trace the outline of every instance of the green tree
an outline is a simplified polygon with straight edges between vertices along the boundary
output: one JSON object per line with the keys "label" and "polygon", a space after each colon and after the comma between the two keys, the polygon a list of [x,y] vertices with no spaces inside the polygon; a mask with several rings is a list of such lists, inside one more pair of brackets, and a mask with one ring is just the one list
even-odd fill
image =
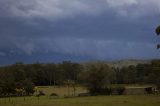
{"label": "green tree", "polygon": [[78,78],[77,80],[79,73],[80,73],[82,68],[81,69],[81,65],[77,63],[73,63],[69,61],[65,61],[61,64],[59,64],[59,69],[61,72],[61,77],[63,78],[63,82],[65,80],[72,80],[76,82],[77,82]]}
{"label": "green tree", "polygon": [[160,60],[153,60],[150,66],[151,68],[150,69],[151,71],[150,76],[150,80],[152,80],[152,83],[156,84],[158,89],[160,89]]}
{"label": "green tree", "polygon": [[23,81],[23,87],[26,93],[26,95],[31,95],[35,92],[34,89],[35,86],[34,85],[31,81],[32,80],[26,79]]}
{"label": "green tree", "polygon": [[4,83],[1,79],[0,81],[0,97],[3,96],[4,92],[3,90],[4,88]]}
{"label": "green tree", "polygon": [[50,86],[53,85],[55,86],[56,85],[57,75],[56,77],[57,73],[57,68],[55,64],[46,64],[45,70],[46,74],[46,78],[49,83]]}
{"label": "green tree", "polygon": [[136,77],[136,67],[131,65],[127,67],[122,67],[121,69],[117,69],[116,72],[116,74],[117,82],[122,84],[123,83],[127,84],[131,83],[135,83]]}
{"label": "green tree", "polygon": [[115,77],[114,75],[115,75],[113,70],[107,65],[105,64],[101,64],[102,63],[98,64],[92,64],[86,67],[86,70],[83,75],[85,75],[86,86],[92,95],[100,94],[104,94],[107,93],[108,86],[112,83]]}

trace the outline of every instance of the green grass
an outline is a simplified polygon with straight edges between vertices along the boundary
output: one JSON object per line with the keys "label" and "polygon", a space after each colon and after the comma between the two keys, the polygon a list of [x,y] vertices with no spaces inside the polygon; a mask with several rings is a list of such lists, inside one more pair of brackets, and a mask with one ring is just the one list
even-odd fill
{"label": "green grass", "polygon": [[[42,91],[47,95],[39,98],[34,96],[29,97],[25,97],[25,101],[24,102],[24,97],[13,97],[9,99],[10,98],[0,98],[0,106],[160,106],[160,95],[130,95],[114,96],[116,95],[108,96],[102,96],[84,97],[66,98],[63,96],[68,94],[68,88],[64,87],[51,87],[45,86],[47,87],[39,87],[40,90],[44,90]],[[76,94],[80,93],[87,92],[85,88],[79,87],[77,87]],[[60,96],[50,98],[49,95],[52,93],[56,93]],[[72,88],[70,88],[70,94],[72,94]]]}
{"label": "green grass", "polygon": [[25,102],[23,97],[13,98],[12,97],[9,103],[9,98],[6,98],[0,99],[0,106],[160,106],[160,96],[156,95],[136,95],[132,96],[126,95],[122,95],[124,96],[103,96],[89,97],[85,97],[67,98],[56,98],[52,99],[47,97],[48,96],[40,97],[39,99],[36,97],[28,97],[24,98],[26,99]]}

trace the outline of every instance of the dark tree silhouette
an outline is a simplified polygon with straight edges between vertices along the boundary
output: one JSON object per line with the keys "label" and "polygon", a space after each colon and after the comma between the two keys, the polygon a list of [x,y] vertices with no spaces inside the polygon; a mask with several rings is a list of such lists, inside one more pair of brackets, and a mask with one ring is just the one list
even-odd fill
{"label": "dark tree silhouette", "polygon": [[156,29],[156,34],[159,35],[160,35],[160,27],[159,25]]}
{"label": "dark tree silhouette", "polygon": [[[156,29],[156,34],[159,35],[160,35],[160,27],[159,25]],[[160,44],[157,44],[157,49],[159,49],[160,48]]]}

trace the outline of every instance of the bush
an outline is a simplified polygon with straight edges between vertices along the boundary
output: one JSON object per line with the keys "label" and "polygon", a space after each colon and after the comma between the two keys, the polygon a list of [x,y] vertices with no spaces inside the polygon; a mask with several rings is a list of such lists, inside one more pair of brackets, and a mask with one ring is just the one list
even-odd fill
{"label": "bush", "polygon": [[160,90],[160,84],[157,84],[157,89]]}
{"label": "bush", "polygon": [[91,95],[93,96],[100,95],[111,95],[112,93],[112,88],[106,87],[106,88],[92,89],[89,90]]}
{"label": "bush", "polygon": [[44,96],[46,94],[41,90],[40,89],[39,94],[40,96]]}
{"label": "bush", "polygon": [[59,96],[55,93],[51,93],[50,96]]}
{"label": "bush", "polygon": [[106,91],[106,95],[111,95],[113,91],[112,92],[112,88],[106,88],[105,93]]}
{"label": "bush", "polygon": [[46,95],[45,94],[41,89],[40,91],[39,89],[38,94],[36,94],[37,97],[42,96]]}
{"label": "bush", "polygon": [[145,91],[148,93],[146,94],[151,94],[152,92],[152,87],[147,87],[149,88],[145,88]]}
{"label": "bush", "polygon": [[125,87],[114,87],[116,88],[110,87],[105,87],[107,88],[99,89],[92,89],[94,90],[90,89],[90,93],[92,96],[101,95],[114,95],[112,94],[120,95],[124,94],[125,90]]}
{"label": "bush", "polygon": [[78,95],[79,97],[83,97],[90,96],[90,93],[79,93]]}
{"label": "bush", "polygon": [[118,94],[119,95],[120,95],[124,94],[125,88],[126,87],[117,87],[116,90]]}

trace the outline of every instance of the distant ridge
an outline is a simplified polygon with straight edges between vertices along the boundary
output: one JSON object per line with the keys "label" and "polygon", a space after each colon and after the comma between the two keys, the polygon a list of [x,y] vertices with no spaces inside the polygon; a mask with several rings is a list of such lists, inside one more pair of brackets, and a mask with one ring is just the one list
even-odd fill
{"label": "distant ridge", "polygon": [[129,60],[125,60],[111,61],[91,61],[82,63],[82,64],[86,64],[89,63],[87,64],[94,63],[92,64],[97,63],[102,63],[107,64],[112,67],[117,67],[121,68],[122,67],[126,67],[131,65],[136,66],[138,64],[147,64],[151,63],[152,59],[148,60],[144,60],[132,59],[127,59]]}
{"label": "distant ridge", "polygon": [[141,60],[132,59],[128,60],[122,60],[111,62],[108,63],[108,65],[116,67],[123,67],[132,65],[136,66],[138,64],[147,64],[151,63],[152,60]]}

